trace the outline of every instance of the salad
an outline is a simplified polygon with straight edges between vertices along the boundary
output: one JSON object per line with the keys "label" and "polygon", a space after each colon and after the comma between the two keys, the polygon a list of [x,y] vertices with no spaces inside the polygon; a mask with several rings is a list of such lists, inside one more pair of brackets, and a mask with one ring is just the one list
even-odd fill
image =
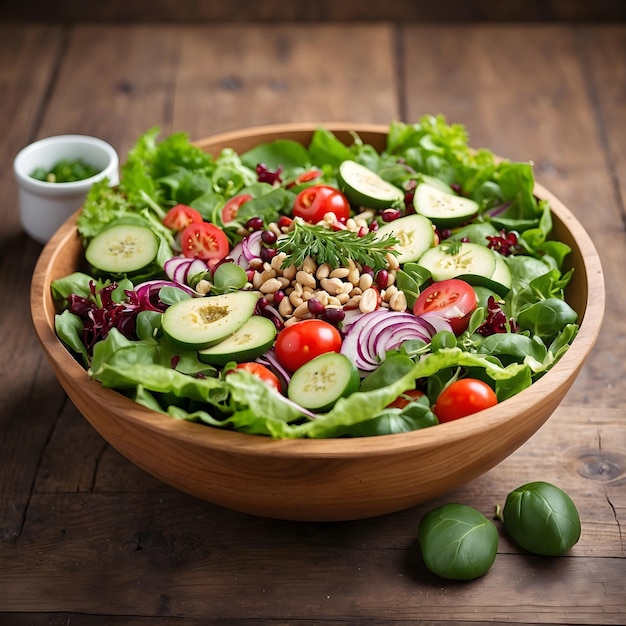
{"label": "salad", "polygon": [[417,124],[391,122],[382,153],[356,135],[348,146],[325,128],[317,128],[308,147],[286,138],[264,143],[240,155],[230,148],[213,157],[196,146],[180,131],[160,140],[158,127],[140,136],[121,168],[121,183],[112,189],[106,180],[93,184],[76,223],[85,251],[84,266],[51,284],[58,311],[54,324],[60,340],[84,365],[91,378],[153,410],[210,426],[281,438],[356,437],[406,432],[461,418],[499,403],[530,386],[558,361],[578,333],[577,314],[563,299],[573,272],[562,269],[570,247],[550,237],[552,225],[549,203],[535,198],[532,165],[497,159],[489,150],[469,148],[466,129],[439,116],[424,116]]}

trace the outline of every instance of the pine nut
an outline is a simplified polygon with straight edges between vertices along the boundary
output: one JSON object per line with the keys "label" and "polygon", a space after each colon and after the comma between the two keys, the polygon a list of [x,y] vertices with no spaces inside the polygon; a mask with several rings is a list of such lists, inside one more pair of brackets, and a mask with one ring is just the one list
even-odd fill
{"label": "pine nut", "polygon": [[290,280],[290,281],[294,279],[297,271],[297,269],[294,265],[290,265],[282,269],[282,275],[286,278]]}
{"label": "pine nut", "polygon": [[294,317],[301,319],[312,317],[307,302],[305,302],[300,305],[294,309],[293,314]]}
{"label": "pine nut", "polygon": [[373,283],[373,277],[369,274],[363,274],[360,278],[359,283],[359,287],[363,292],[370,288],[372,288],[371,287]]}
{"label": "pine nut", "polygon": [[278,307],[279,314],[284,318],[288,317],[292,314],[293,310],[293,306],[288,298],[283,298],[279,304]]}
{"label": "pine nut", "polygon": [[358,285],[361,276],[359,270],[355,265],[354,267],[350,268],[347,277],[350,283],[354,285]]}
{"label": "pine nut", "polygon": [[407,310],[408,304],[404,292],[400,291],[396,292],[389,301],[389,305],[392,310],[400,312]]}
{"label": "pine nut", "polygon": [[268,225],[268,229],[275,233],[275,234],[279,236],[283,234],[279,227],[277,223],[273,222],[272,222]]}
{"label": "pine nut", "polygon": [[299,294],[295,291],[294,291],[289,294],[288,299],[291,304],[293,307],[297,307],[302,304],[304,300],[303,299],[301,294]]}
{"label": "pine nut", "polygon": [[322,263],[318,268],[316,272],[316,278],[319,280],[329,277],[329,276],[331,272],[331,267],[329,263]]}
{"label": "pine nut", "polygon": [[340,267],[335,269],[330,272],[330,278],[337,278],[341,279],[345,278],[349,275],[350,271],[348,268],[344,267]]}
{"label": "pine nut", "polygon": [[398,289],[395,285],[391,285],[391,286],[384,290],[384,294],[381,290],[381,295],[384,301],[390,302],[391,298],[396,294],[397,294],[399,290]]}
{"label": "pine nut", "polygon": [[312,274],[308,272],[303,270],[299,270],[296,274],[295,278],[298,283],[304,286],[308,287],[315,288],[317,284],[315,278]]}
{"label": "pine nut", "polygon": [[282,289],[282,285],[280,281],[273,277],[263,283],[259,288],[262,293],[267,294],[272,294]]}
{"label": "pine nut", "polygon": [[262,274],[257,271],[258,272],[255,272],[252,279],[252,283],[255,289],[260,289],[260,288],[264,281],[263,280],[261,275]]}
{"label": "pine nut", "polygon": [[335,296],[338,301],[343,305],[347,303],[349,301],[350,297],[349,293],[348,293],[344,291]]}
{"label": "pine nut", "polygon": [[359,302],[359,308],[362,313],[367,313],[372,312],[378,308],[378,300],[379,294],[377,290],[372,288],[367,288],[369,289],[364,290]]}
{"label": "pine nut", "polygon": [[273,269],[278,273],[280,273],[282,264],[287,255],[284,253],[279,253],[273,257],[270,264],[272,268]]}
{"label": "pine nut", "polygon": [[327,306],[329,301],[329,294],[325,291],[321,290],[317,290],[313,295],[313,297],[317,299],[323,306]]}
{"label": "pine nut", "polygon": [[283,276],[278,276],[277,279],[281,283],[282,287],[282,289],[286,289],[291,283],[291,281],[287,278]]}
{"label": "pine nut", "polygon": [[396,255],[390,253],[386,253],[386,258],[389,269],[395,270],[399,269],[400,265],[396,256]]}
{"label": "pine nut", "polygon": [[317,266],[316,262],[312,257],[308,256],[304,259],[304,261],[302,266],[302,270],[310,274],[314,274],[317,268]]}
{"label": "pine nut", "polygon": [[336,295],[343,291],[343,281],[337,278],[325,278],[320,281],[320,284],[323,289],[331,295]]}
{"label": "pine nut", "polygon": [[276,277],[277,275],[276,271],[270,267],[265,269],[261,274],[261,279],[263,283],[264,283],[269,280]]}

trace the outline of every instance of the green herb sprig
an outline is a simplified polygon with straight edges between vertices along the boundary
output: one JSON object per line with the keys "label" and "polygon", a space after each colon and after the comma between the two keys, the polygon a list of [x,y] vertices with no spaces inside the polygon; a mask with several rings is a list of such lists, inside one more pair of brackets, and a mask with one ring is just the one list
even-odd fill
{"label": "green herb sprig", "polygon": [[378,239],[373,231],[361,236],[351,230],[341,230],[335,231],[319,225],[305,223],[301,218],[296,218],[293,223],[293,229],[278,240],[277,248],[279,252],[285,252],[287,256],[283,263],[283,268],[294,264],[297,268],[302,265],[307,256],[314,258],[318,264],[327,263],[334,268],[348,266],[350,261],[369,266],[375,271],[387,267],[387,253],[398,255],[393,246],[400,242],[390,234]]}

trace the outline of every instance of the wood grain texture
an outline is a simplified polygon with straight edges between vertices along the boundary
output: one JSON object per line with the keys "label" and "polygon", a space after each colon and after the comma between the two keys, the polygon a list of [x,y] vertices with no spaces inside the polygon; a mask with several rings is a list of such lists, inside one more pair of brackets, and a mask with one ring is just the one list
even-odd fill
{"label": "wood grain texture", "polygon": [[[0,126],[2,130],[0,182],[4,221],[0,230],[0,332],[3,348],[0,390],[0,622],[10,625],[111,624],[246,624],[396,624],[511,623],[626,624],[624,572],[625,456],[622,301],[625,291],[623,266],[624,164],[624,27],[582,27],[506,28],[478,26],[415,29],[404,21],[401,28],[375,23],[372,31],[348,24],[342,30],[345,47],[330,43],[326,55],[321,25],[311,24],[316,47],[300,41],[302,30],[272,24],[265,43],[253,27],[245,29],[241,38],[218,37],[219,27],[104,23],[58,28],[42,25],[0,26]],[[166,130],[191,130],[194,138],[247,125],[250,113],[260,122],[297,121],[301,114],[333,114],[334,120],[349,119],[355,99],[365,121],[384,123],[396,113],[407,120],[441,110],[467,123],[473,138],[507,156],[537,161],[539,180],[558,194],[591,232],[614,290],[598,345],[561,407],[527,443],[489,472],[449,495],[488,514],[508,490],[529,479],[549,479],[569,491],[580,509],[584,535],[565,559],[541,559],[521,554],[501,531],[497,563],[486,577],[470,584],[451,584],[429,576],[421,566],[414,542],[418,521],[430,504],[368,521],[328,524],[276,522],[229,511],[182,494],[142,472],[105,444],[64,397],[36,342],[28,317],[28,285],[40,248],[21,234],[10,164],[13,154],[32,138],[66,130],[100,134],[123,152],[146,127],[158,123]],[[285,102],[263,77],[278,75],[249,52],[250,41],[285,72],[306,69],[308,80],[292,78],[298,109],[285,106],[277,119],[276,103]],[[373,77],[353,78],[359,60],[349,48],[353,33],[362,52],[369,36],[378,59]],[[320,59],[356,90],[349,97],[333,77],[330,100],[321,98],[326,69],[313,62]],[[245,78],[243,89],[217,96],[206,86],[238,72]],[[279,35],[291,44],[291,57],[278,59]],[[545,2],[541,11],[551,11],[559,3],[572,13],[579,2]],[[378,80],[381,84],[372,110],[365,105]],[[98,72],[88,72],[84,60],[96,57]],[[221,61],[224,71],[209,67],[212,53]],[[237,67],[238,54],[246,59],[246,68]],[[432,5],[430,10],[443,12],[445,4]],[[80,5],[98,12],[104,5]],[[603,3],[585,3],[588,12]]]}
{"label": "wood grain texture", "polygon": [[0,5],[0,18],[22,21],[42,20],[57,22],[129,21],[140,22],[256,22],[265,23],[288,22],[328,22],[397,20],[402,22],[413,21],[468,22],[501,21],[598,21],[602,22],[626,19],[626,10],[620,0],[597,0],[591,3],[580,0],[505,0],[495,3],[484,0],[442,0],[436,3],[415,2],[411,0],[388,0],[384,3],[373,0],[322,0],[312,3],[307,0],[293,0],[287,3],[276,0],[232,0],[228,2],[197,2],[193,0],[142,0],[131,2],[112,0],[102,3],[86,3],[75,0],[60,0],[52,5],[41,0],[32,0],[27,5],[13,0],[4,0]]}
{"label": "wood grain texture", "polygon": [[41,451],[54,424],[55,417],[65,399],[50,370],[42,360],[32,328],[26,321],[30,318],[28,296],[30,279],[40,247],[22,233],[12,169],[12,161],[16,153],[33,139],[37,131],[46,96],[50,88],[63,46],[63,32],[57,27],[12,28],[0,25],[0,125],[2,137],[0,144],[0,185],[2,201],[2,224],[0,231],[0,339],[4,356],[0,363],[0,378],[3,391],[0,395],[0,428],[4,442],[0,454],[0,538],[12,542],[19,534],[28,501],[30,486],[36,474]]}

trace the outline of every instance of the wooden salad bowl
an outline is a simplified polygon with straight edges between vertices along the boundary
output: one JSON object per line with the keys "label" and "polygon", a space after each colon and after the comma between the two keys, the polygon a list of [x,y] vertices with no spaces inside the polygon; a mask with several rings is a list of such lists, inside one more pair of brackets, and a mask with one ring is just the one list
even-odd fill
{"label": "wooden salad bowl", "polygon": [[[178,420],[148,409],[90,379],[87,373],[58,340],[54,327],[55,308],[49,283],[78,269],[83,253],[75,225],[76,214],[58,230],[43,250],[34,272],[31,291],[32,316],[38,337],[60,383],[73,403],[103,438],[134,464],[166,483],[193,496],[227,508],[261,516],[291,520],[334,521],[372,517],[405,509],[442,495],[490,470],[528,440],[547,420],[568,392],[597,339],[604,311],[604,280],[599,256],[588,234],[569,210],[544,187],[536,185],[536,196],[550,201],[554,218],[554,236],[573,248],[567,263],[576,270],[567,291],[567,300],[581,317],[580,332],[567,352],[551,370],[528,389],[489,409],[466,418],[410,433],[356,438],[282,440],[230,431]],[[315,129],[322,125],[347,143],[353,140],[348,130],[356,131],[365,142],[384,149],[387,126],[331,123],[268,126],[221,134],[198,141],[197,145],[215,155],[226,146],[242,152],[270,139],[291,138],[307,145]]]}

